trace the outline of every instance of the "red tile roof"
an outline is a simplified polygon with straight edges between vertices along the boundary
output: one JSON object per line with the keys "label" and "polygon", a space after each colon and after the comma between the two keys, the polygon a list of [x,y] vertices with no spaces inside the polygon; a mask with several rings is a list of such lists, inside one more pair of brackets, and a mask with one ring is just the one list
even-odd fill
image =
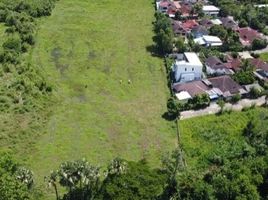
{"label": "red tile roof", "polygon": [[191,12],[192,8],[191,4],[183,3],[181,3],[181,7],[178,9],[181,13],[183,16],[189,16]]}
{"label": "red tile roof", "polygon": [[239,58],[234,58],[230,56],[228,56],[226,64],[225,62],[224,64],[227,68],[232,69],[235,71],[239,71],[242,63],[242,60]]}
{"label": "red tile roof", "polygon": [[230,76],[225,75],[223,76],[215,77],[207,79],[211,82],[211,83],[214,88],[218,88],[219,89],[224,93],[230,93],[231,95],[240,93],[240,90],[243,89],[242,86],[241,86],[233,80]]}
{"label": "red tile roof", "polygon": [[247,46],[252,44],[250,43],[252,43],[254,39],[261,38],[261,34],[256,31],[256,30],[249,28],[251,27],[246,27],[244,28],[240,28],[236,31],[238,32],[240,37],[240,42],[243,44],[241,45]]}
{"label": "red tile roof", "polygon": [[254,59],[250,59],[250,63],[257,69],[260,69],[268,72],[268,63],[265,62],[260,59],[256,58],[252,58]]}
{"label": "red tile roof", "polygon": [[193,98],[194,96],[206,93],[206,91],[208,91],[211,89],[208,86],[201,81],[192,81],[194,82],[182,83],[173,85],[173,89],[177,92],[187,91]]}
{"label": "red tile roof", "polygon": [[198,26],[198,23],[194,20],[189,20],[185,21],[183,24],[182,22],[182,26],[186,29],[192,30],[193,28]]}

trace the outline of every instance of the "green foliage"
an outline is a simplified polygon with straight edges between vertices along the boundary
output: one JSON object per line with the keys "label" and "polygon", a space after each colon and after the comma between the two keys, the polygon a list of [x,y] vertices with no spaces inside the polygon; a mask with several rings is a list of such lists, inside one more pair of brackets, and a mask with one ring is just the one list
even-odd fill
{"label": "green foliage", "polygon": [[253,66],[248,62],[250,61],[246,60],[241,67],[243,69],[233,75],[233,79],[240,84],[245,85],[254,83],[255,79],[255,77],[253,73]]}
{"label": "green foliage", "polygon": [[[1,153],[0,156],[0,199],[3,200],[29,200],[33,199],[31,193],[34,192],[29,190],[29,187],[33,185],[32,172],[24,168],[19,167],[19,165],[15,162],[14,161],[9,154]],[[24,176],[25,173],[22,173],[22,169],[24,169],[23,172],[27,171],[28,176]]]}
{"label": "green foliage", "polygon": [[210,98],[209,98],[208,94],[200,94],[202,95],[197,95],[193,97],[193,98],[188,101],[189,107],[193,109],[201,109],[206,107],[209,106],[210,102]]}
{"label": "green foliage", "polygon": [[164,54],[169,53],[172,51],[173,47],[173,39],[174,37],[173,32],[171,27],[171,23],[170,20],[163,14],[158,12],[155,14],[156,20],[156,21],[154,24],[154,30],[156,34],[154,40],[156,43],[156,47],[159,53]]}
{"label": "green foliage", "polygon": [[244,135],[246,138],[249,144],[256,148],[257,153],[261,155],[265,155],[267,152],[268,143],[267,141],[268,137],[267,120],[268,119],[267,115],[263,115],[265,116],[259,116],[255,117],[249,121],[244,131]]}
{"label": "green foliage", "polygon": [[141,161],[136,163],[134,162],[128,162],[127,166],[127,170],[125,174],[114,176],[109,176],[104,180],[102,188],[100,194],[100,199],[131,199],[135,200],[144,199],[155,199],[162,194],[164,185],[166,181],[166,175],[162,174],[159,170],[151,170],[148,166],[145,161]]}
{"label": "green foliage", "polygon": [[210,34],[216,36],[217,36],[223,40],[224,41],[225,41],[228,35],[227,31],[223,26],[219,25],[213,25],[210,29]]}
{"label": "green foliage", "polygon": [[179,117],[180,113],[179,114],[180,110],[179,104],[176,99],[171,97],[171,98],[168,99],[167,104],[167,108],[168,114],[171,118],[175,119]]}
{"label": "green foliage", "polygon": [[261,96],[262,96],[262,91],[259,89],[255,87],[252,87],[250,90],[249,94],[251,98],[257,98]]}
{"label": "green foliage", "polygon": [[262,49],[266,47],[267,45],[267,41],[264,39],[254,39],[252,43],[252,49],[255,50]]}
{"label": "green foliage", "polygon": [[175,46],[177,49],[178,53],[182,53],[186,51],[187,48],[184,41],[184,38],[180,37],[176,38],[175,42]]}

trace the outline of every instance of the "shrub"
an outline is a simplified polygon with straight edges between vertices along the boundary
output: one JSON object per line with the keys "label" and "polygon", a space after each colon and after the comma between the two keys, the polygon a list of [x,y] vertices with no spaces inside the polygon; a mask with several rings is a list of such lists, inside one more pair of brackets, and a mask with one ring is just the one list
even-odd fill
{"label": "shrub", "polygon": [[256,50],[265,48],[267,45],[267,41],[264,39],[254,39],[252,43],[252,50]]}
{"label": "shrub", "polygon": [[233,103],[237,103],[240,99],[241,101],[241,95],[240,94],[236,94],[232,96],[231,101]]}
{"label": "shrub", "polygon": [[19,36],[18,35],[14,35],[10,37],[3,43],[3,46],[4,50],[9,51],[14,51],[18,53],[22,52],[21,51],[21,40]]}

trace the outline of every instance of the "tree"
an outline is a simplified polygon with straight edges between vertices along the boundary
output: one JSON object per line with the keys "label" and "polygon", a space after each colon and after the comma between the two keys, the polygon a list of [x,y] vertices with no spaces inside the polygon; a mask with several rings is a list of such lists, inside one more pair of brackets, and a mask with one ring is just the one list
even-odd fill
{"label": "tree", "polygon": [[0,156],[0,199],[7,200],[28,200],[33,199],[32,196],[32,191],[29,190],[29,183],[31,182],[32,178],[32,173],[30,173],[27,169],[25,174],[25,170],[21,170],[26,168],[23,168],[18,165],[9,154],[5,153],[1,153]]}
{"label": "tree", "polygon": [[162,194],[165,182],[166,182],[167,178],[165,174],[158,170],[150,169],[145,160],[137,162],[127,162],[127,170],[122,174],[112,175],[108,175],[103,182],[102,187],[97,199],[110,199],[117,200],[126,199],[141,200],[139,199],[147,200],[156,199]]}
{"label": "tree", "polygon": [[157,33],[155,38],[157,39],[155,40],[157,45],[157,48],[160,53],[164,54],[172,52],[173,46],[173,34],[171,30],[167,31],[166,32],[161,29],[159,33]]}
{"label": "tree", "polygon": [[24,167],[19,167],[16,172],[15,174],[16,178],[26,185],[27,185],[28,188],[31,188],[33,185],[33,172],[31,170],[27,169]]}
{"label": "tree", "polygon": [[267,45],[267,41],[264,39],[254,39],[252,43],[252,49],[255,50],[262,49],[266,47]]}
{"label": "tree", "polygon": [[247,27],[248,25],[247,21],[245,19],[241,19],[239,22],[239,27]]}
{"label": "tree", "polygon": [[242,65],[241,68],[243,70],[241,70],[233,75],[233,79],[237,82],[242,85],[245,85],[254,83],[255,79],[255,77],[253,71],[253,67],[249,62],[248,60],[245,60]]}
{"label": "tree", "polygon": [[2,47],[3,45],[4,50],[9,51],[15,51],[16,53],[20,53],[21,51],[21,40],[19,36],[12,36],[14,37],[10,37],[3,43]]}
{"label": "tree", "polygon": [[120,158],[116,158],[112,160],[112,161],[108,167],[108,175],[117,175],[122,174],[126,171],[127,165],[126,161],[124,161],[124,160]]}
{"label": "tree", "polygon": [[262,91],[259,89],[255,87],[251,87],[250,90],[250,92],[249,93],[251,98],[257,98],[261,96],[262,95]]}
{"label": "tree", "polygon": [[208,94],[200,94],[202,95],[197,95],[193,97],[193,98],[188,101],[188,103],[192,109],[201,109],[206,107],[209,106],[210,102],[210,98],[209,98]]}
{"label": "tree", "polygon": [[225,102],[223,99],[219,99],[217,102],[218,106],[219,104],[220,110],[220,114],[222,114],[224,110]]}
{"label": "tree", "polygon": [[180,37],[178,37],[175,42],[175,46],[177,49],[178,53],[182,53],[186,51],[186,46],[184,40],[184,38]]}
{"label": "tree", "polygon": [[169,98],[167,103],[167,107],[168,115],[173,118],[175,119],[178,118],[179,114],[179,111],[181,110],[179,110],[175,99],[173,98]]}
{"label": "tree", "polygon": [[225,41],[226,40],[228,35],[227,31],[223,26],[219,25],[213,25],[210,29],[210,34],[216,36],[217,36],[223,40]]}
{"label": "tree", "polygon": [[50,187],[53,187],[55,192],[56,198],[56,200],[59,200],[60,199],[57,186],[58,172],[54,171],[51,171],[50,175],[45,177],[45,181],[50,189]]}
{"label": "tree", "polygon": [[240,99],[241,101],[241,95],[240,94],[236,94],[234,95],[233,95],[231,99],[232,103],[237,103]]}

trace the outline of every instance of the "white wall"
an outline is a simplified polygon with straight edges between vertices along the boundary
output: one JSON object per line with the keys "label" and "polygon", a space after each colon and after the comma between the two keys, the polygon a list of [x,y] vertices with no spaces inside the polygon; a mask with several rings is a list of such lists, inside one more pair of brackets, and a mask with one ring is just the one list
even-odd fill
{"label": "white wall", "polygon": [[202,75],[202,70],[203,66],[194,65],[188,64],[190,63],[181,64],[175,63],[173,67],[173,69],[175,73],[175,77],[176,81],[182,82],[186,82],[198,79],[201,79]]}

